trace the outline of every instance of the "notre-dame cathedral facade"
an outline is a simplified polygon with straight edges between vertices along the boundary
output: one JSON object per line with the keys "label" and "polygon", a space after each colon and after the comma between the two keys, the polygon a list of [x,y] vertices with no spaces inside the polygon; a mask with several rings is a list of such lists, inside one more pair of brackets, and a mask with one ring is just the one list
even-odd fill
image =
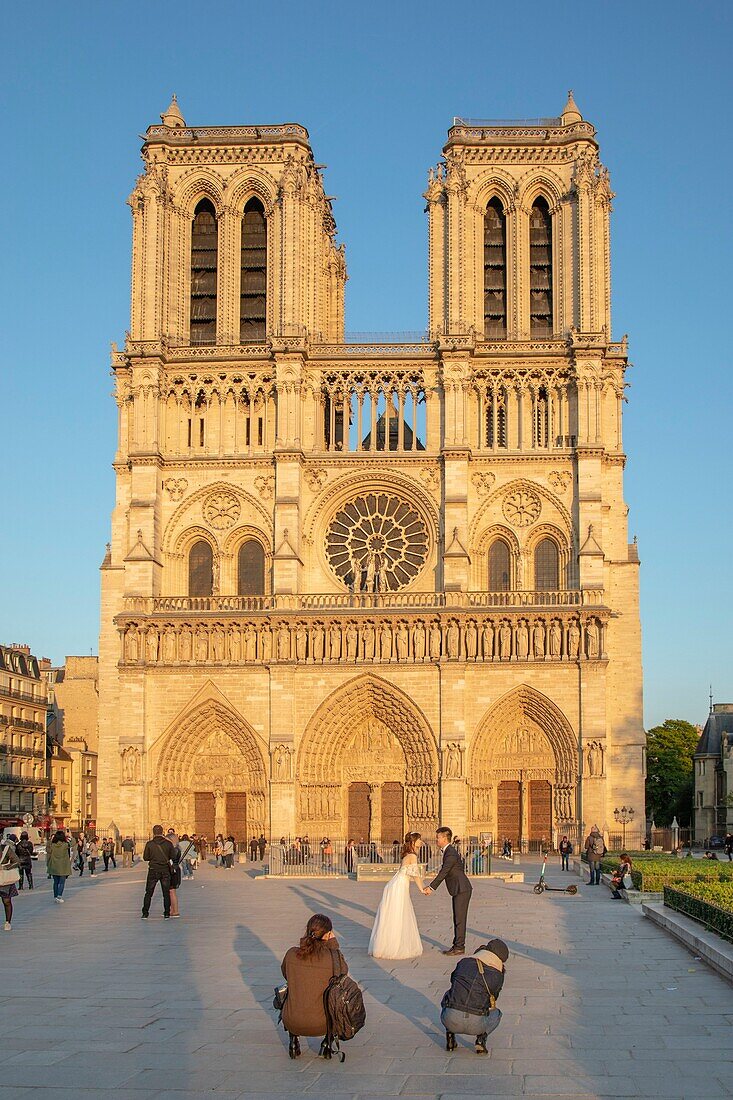
{"label": "notre-dame cathedral facade", "polygon": [[622,430],[627,344],[611,340],[609,226],[612,194],[593,128],[570,98],[558,118],[512,123],[456,119],[427,185],[429,293],[427,334],[414,342],[347,342],[344,335],[345,256],[306,130],[300,124],[190,128],[175,101],[143,140],[144,169],[129,199],[133,223],[131,324],[125,346],[111,356],[119,418],[112,537],[101,575],[99,819],[141,836],[156,821],[185,831],[394,839],[409,826],[429,832],[442,820],[464,836],[487,834],[530,840],[611,821],[621,803],[644,810],[644,746],[637,551],[627,534]]}

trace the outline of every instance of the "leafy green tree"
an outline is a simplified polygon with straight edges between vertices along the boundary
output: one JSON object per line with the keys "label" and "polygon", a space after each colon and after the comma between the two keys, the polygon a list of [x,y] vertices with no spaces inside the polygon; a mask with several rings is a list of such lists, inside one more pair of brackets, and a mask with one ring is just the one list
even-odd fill
{"label": "leafy green tree", "polygon": [[647,769],[646,790],[647,812],[659,826],[670,825],[675,815],[680,825],[690,825],[693,790],[693,757],[699,738],[699,731],[689,722],[679,719],[666,719],[663,724],[654,727],[647,732]]}

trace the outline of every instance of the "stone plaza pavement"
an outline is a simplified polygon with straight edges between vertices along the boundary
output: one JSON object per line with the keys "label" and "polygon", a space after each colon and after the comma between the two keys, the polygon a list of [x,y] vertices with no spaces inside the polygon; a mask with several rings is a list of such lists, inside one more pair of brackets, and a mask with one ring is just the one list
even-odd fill
{"label": "stone plaza pavement", "polygon": [[[148,922],[139,920],[143,867],[69,882],[64,906],[54,906],[41,868],[40,889],[17,898],[13,933],[0,933],[0,1100],[196,1100],[204,1096],[263,1098],[287,1097],[370,1098],[401,1096],[447,1100],[459,1097],[647,1097],[692,1098],[733,1096],[733,988],[639,914],[639,907],[610,901],[608,889],[582,887],[576,899],[560,894],[533,895],[531,886],[480,882],[475,887],[469,921],[471,950],[492,934],[503,936],[511,947],[500,1027],[490,1039],[490,1056],[480,1058],[464,1043],[455,1054],[446,1054],[436,1009],[454,962],[438,953],[450,936],[449,898],[443,889],[431,899],[414,893],[426,953],[416,962],[380,963],[367,957],[368,935],[382,886],[335,880],[255,882],[245,866],[226,871],[207,866],[180,889],[182,919],[163,922],[158,894]],[[330,912],[352,972],[366,990],[367,1027],[348,1045],[345,1065],[318,1059],[315,1039],[297,1062],[288,1060],[283,1031],[275,1029],[271,1000],[284,950],[297,941],[308,915],[316,911]],[[569,881],[555,867],[549,881]]]}

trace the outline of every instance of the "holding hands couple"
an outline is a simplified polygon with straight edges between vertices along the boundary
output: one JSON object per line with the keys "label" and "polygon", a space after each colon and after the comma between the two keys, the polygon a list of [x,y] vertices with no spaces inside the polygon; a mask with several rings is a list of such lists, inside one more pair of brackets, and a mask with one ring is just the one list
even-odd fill
{"label": "holding hands couple", "polygon": [[416,849],[421,833],[408,832],[402,848],[400,869],[386,885],[377,913],[369,945],[369,954],[377,958],[394,959],[416,958],[422,954],[423,948],[409,889],[411,880],[415,881],[422,893],[430,897],[444,881],[452,901],[454,934],[452,946],[442,953],[449,955],[465,955],[466,923],[472,888],[466,875],[462,858],[452,843],[452,829],[441,826],[436,833],[436,842],[443,855],[440,871],[428,886],[422,882]]}

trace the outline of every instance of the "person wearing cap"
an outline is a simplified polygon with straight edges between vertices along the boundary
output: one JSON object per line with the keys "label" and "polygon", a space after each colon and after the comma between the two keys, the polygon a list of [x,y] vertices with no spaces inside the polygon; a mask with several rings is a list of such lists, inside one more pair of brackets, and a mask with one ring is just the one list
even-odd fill
{"label": "person wearing cap", "polygon": [[486,1043],[488,1035],[500,1024],[502,1014],[496,1006],[496,1001],[503,987],[505,972],[505,964],[509,955],[508,947],[501,939],[493,938],[477,949],[473,956],[461,959],[451,976],[451,985],[441,1001],[441,1021],[446,1030],[446,1049],[451,1052],[457,1048],[456,1034],[463,1034],[475,1037],[475,1049],[477,1054],[488,1054]]}

